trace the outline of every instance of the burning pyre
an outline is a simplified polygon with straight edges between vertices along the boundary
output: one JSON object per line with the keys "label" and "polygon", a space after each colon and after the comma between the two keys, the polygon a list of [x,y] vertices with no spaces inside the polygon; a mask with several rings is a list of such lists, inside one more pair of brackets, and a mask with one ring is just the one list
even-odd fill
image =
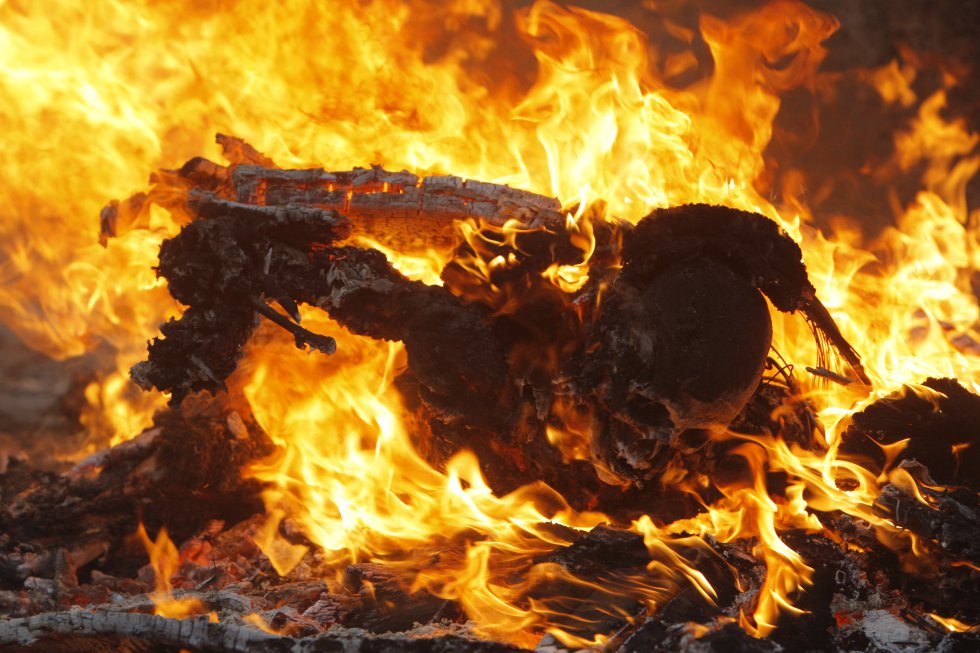
{"label": "burning pyre", "polygon": [[[52,636],[146,637],[165,649],[252,650],[276,642],[306,651],[331,638],[361,646],[542,647],[679,650],[693,645],[892,650],[968,645],[977,621],[977,426],[980,422],[976,220],[967,191],[980,162],[976,137],[946,106],[975,71],[910,51],[876,67],[819,73],[837,20],[797,2],[773,2],[722,20],[702,12],[696,23],[650,4],[663,36],[661,47],[621,17],[540,1],[517,10],[482,2],[288,8],[238,4],[227,14],[177,5],[100,4],[68,40],[74,61],[40,43],[72,17],[73,8],[1,6],[11,173],[5,192],[3,316],[22,341],[55,359],[86,354],[90,377],[76,389],[88,446],[59,454],[76,464],[64,474],[35,472],[15,457],[3,475],[2,606],[11,617],[42,612],[48,620],[0,622],[0,646],[44,645]],[[815,115],[857,87],[887,116],[903,116],[889,156],[835,176],[795,167],[815,126],[780,123],[782,102],[811,104]],[[859,183],[891,203],[895,222],[874,237],[863,215],[815,215],[842,186]],[[101,214],[102,242],[76,224]],[[203,140],[212,129],[249,137],[218,136],[219,153]],[[364,634],[410,630],[420,640]],[[332,174],[359,161],[385,164]],[[504,52],[515,34],[527,51]],[[132,195],[154,166],[150,189]]]}

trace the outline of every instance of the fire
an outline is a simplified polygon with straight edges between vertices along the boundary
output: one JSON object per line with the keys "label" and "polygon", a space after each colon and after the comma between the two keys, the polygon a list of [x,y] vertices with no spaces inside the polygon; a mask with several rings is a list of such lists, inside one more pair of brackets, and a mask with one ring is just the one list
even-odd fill
{"label": "fire", "polygon": [[[721,204],[766,214],[801,242],[816,290],[849,340],[863,356],[874,387],[833,385],[815,377],[799,377],[802,395],[817,408],[825,449],[811,452],[779,438],[730,434],[750,474],[719,488],[724,496],[692,520],[659,527],[649,515],[633,523],[651,551],[650,575],[583,589],[595,595],[632,594],[653,608],[686,583],[711,598],[712,586],[679,552],[679,534],[712,535],[721,542],[752,537],[768,572],[762,591],[740,621],[750,632],[764,637],[807,585],[813,570],[779,536],[788,529],[821,530],[815,510],[840,510],[866,520],[914,558],[916,541],[870,508],[885,480],[836,453],[848,416],[877,398],[931,376],[951,376],[980,391],[980,310],[968,276],[980,267],[980,211],[967,205],[966,186],[980,168],[979,138],[963,122],[944,118],[945,92],[918,99],[911,88],[915,65],[894,63],[866,75],[885,103],[918,104],[917,119],[895,135],[895,157],[877,175],[882,183],[922,168],[921,190],[909,206],[896,206],[896,224],[866,242],[854,216],[837,216],[832,233],[820,232],[807,206],[804,179],[787,175],[781,194],[769,186],[766,154],[784,92],[814,89],[835,19],[794,1],[778,1],[727,22],[705,15],[698,26],[715,65],[712,75],[681,89],[666,81],[697,66],[693,56],[660,56],[642,32],[622,18],[541,0],[513,14],[491,0],[349,3],[241,2],[222,12],[190,2],[0,2],[0,142],[5,153],[0,190],[0,317],[27,345],[55,358],[95,355],[100,373],[85,388],[84,423],[93,448],[138,434],[166,398],[136,393],[125,375],[161,322],[180,310],[152,271],[162,239],[175,235],[186,217],[152,205],[144,223],[99,246],[95,219],[106,202],[145,187],[145,173],[203,154],[217,160],[214,132],[239,134],[279,163],[344,169],[368,163],[496,181],[560,199],[574,227],[582,261],[550,267],[544,275],[565,292],[582,284],[594,246],[593,219],[638,220],[655,208],[693,202]],[[237,374],[258,420],[280,447],[250,472],[265,482],[268,519],[257,540],[280,574],[288,574],[316,544],[328,566],[369,559],[400,567],[413,586],[459,602],[487,634],[531,645],[542,631],[581,645],[566,607],[533,598],[534,582],[568,573],[527,560],[569,541],[544,523],[585,530],[608,519],[603,514],[574,512],[556,492],[541,484],[494,497],[471,454],[456,455],[444,471],[433,470],[413,448],[393,381],[405,364],[402,346],[347,335],[316,311],[303,311],[304,326],[339,336],[338,354],[328,360],[305,356],[277,333],[260,332]],[[158,611],[173,617],[199,610],[172,599],[168,580],[179,555],[163,530],[154,543],[140,527],[157,577]],[[800,368],[821,360],[806,325],[800,318],[773,313],[775,348]],[[437,284],[446,253],[384,251],[410,277]],[[587,458],[589,423],[586,418],[548,436],[570,458]],[[480,281],[508,260],[475,256],[468,269]],[[764,470],[787,472],[787,490],[776,497],[765,487]],[[499,42],[514,29],[526,47],[502,53]],[[479,251],[479,231],[462,223],[458,233]],[[585,580],[559,579],[579,589]]]}
{"label": "fire", "polygon": [[165,617],[179,619],[192,615],[206,613],[207,609],[203,602],[198,599],[189,597],[175,598],[170,578],[178,571],[182,558],[173,542],[169,538],[166,528],[161,528],[155,540],[151,540],[142,522],[137,530],[137,536],[143,544],[150,558],[150,565],[153,569],[155,589],[151,595],[154,605],[154,613]]}
{"label": "fire", "polygon": [[949,631],[954,632],[976,632],[980,627],[980,626],[968,624],[954,618],[948,617],[945,618],[933,613],[929,613],[929,616]]}

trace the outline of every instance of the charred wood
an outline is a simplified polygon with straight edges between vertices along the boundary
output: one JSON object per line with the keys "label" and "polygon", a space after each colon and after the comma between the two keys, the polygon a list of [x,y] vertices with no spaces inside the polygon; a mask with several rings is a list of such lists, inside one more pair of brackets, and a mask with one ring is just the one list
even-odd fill
{"label": "charred wood", "polygon": [[881,399],[854,416],[843,436],[841,451],[860,458],[863,464],[880,473],[886,462],[886,456],[880,445],[892,445],[908,437],[909,443],[894,457],[893,464],[912,458],[927,467],[932,478],[943,485],[964,485],[977,493],[980,488],[980,397],[970,392],[955,380],[930,378],[922,384],[922,389],[911,388]]}
{"label": "charred wood", "polygon": [[731,651],[738,651],[748,653],[776,653],[785,649],[770,640],[752,638],[730,618],[707,623],[678,623],[668,624],[656,619],[649,619],[618,650],[622,653],[670,653],[677,652],[706,653],[727,653]]}
{"label": "charred wood", "polygon": [[[569,545],[558,549],[543,559],[545,565],[554,565],[570,575],[552,572],[545,574],[542,581],[530,591],[538,606],[546,606],[566,631],[589,639],[596,633],[609,633],[604,650],[617,650],[651,621],[667,624],[710,620],[734,602],[736,594],[735,576],[719,554],[706,546],[692,547],[681,538],[667,545],[702,574],[716,594],[711,599],[683,577],[680,570],[670,565],[651,570],[652,556],[639,533],[606,526],[598,526]],[[537,650],[551,646],[559,651],[561,645],[547,642]],[[644,587],[644,578],[649,579],[644,590],[638,592],[637,587]],[[663,578],[665,572],[674,578]]]}
{"label": "charred wood", "polygon": [[512,219],[530,229],[544,225],[559,226],[565,222],[558,200],[506,186],[446,175],[421,178],[406,171],[388,171],[379,166],[332,172],[319,168],[284,170],[243,140],[218,133],[216,138],[231,165],[224,166],[200,157],[193,158],[178,170],[160,170],[152,176],[153,189],[122,202],[114,201],[103,210],[101,238],[103,243],[129,229],[148,226],[148,206],[153,203],[163,206],[176,215],[186,214],[186,196],[194,189],[212,192],[227,200],[272,206],[297,205],[339,211],[356,221],[356,235],[366,236],[402,250],[424,252],[432,248],[449,251],[454,243],[453,220],[469,219],[499,226]]}
{"label": "charred wood", "polygon": [[976,493],[962,488],[935,489],[922,485],[917,485],[917,490],[927,504],[903,488],[890,483],[883,487],[875,503],[875,510],[905,528],[935,544],[942,554],[966,560],[980,567],[980,503]]}

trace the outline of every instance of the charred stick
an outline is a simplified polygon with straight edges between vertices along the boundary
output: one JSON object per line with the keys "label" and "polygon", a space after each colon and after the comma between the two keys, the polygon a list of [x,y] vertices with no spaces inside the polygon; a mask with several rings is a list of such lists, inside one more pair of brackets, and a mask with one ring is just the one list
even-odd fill
{"label": "charred stick", "polygon": [[805,369],[810,374],[831,380],[841,385],[848,385],[854,382],[854,380],[842,375],[822,367],[814,367],[806,366]]}
{"label": "charred stick", "polygon": [[292,334],[295,339],[297,347],[301,349],[308,347],[313,350],[329,355],[336,351],[336,341],[331,337],[314,333],[291,321],[276,311],[262,300],[256,297],[251,297],[250,301],[258,312],[271,321]]}

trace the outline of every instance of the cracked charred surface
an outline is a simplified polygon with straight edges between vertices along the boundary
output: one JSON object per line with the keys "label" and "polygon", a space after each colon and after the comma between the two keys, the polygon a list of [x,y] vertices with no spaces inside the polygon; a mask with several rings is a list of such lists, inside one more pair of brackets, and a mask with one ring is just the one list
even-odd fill
{"label": "cracked charred surface", "polygon": [[[529,229],[508,240],[491,224],[481,235],[493,255],[513,262],[482,281],[468,274],[464,261],[476,254],[465,242],[443,271],[444,288],[410,280],[394,269],[380,251],[343,244],[353,226],[337,212],[302,206],[255,206],[226,200],[209,193],[191,192],[190,209],[197,218],[162,246],[159,273],[167,278],[173,295],[189,307],[182,317],[161,327],[164,337],[150,343],[148,360],[133,368],[133,377],[142,387],[169,391],[177,404],[189,391],[222,390],[261,314],[294,334],[297,345],[331,353],[333,338],[307,331],[297,323],[297,304],[315,305],[353,333],[405,343],[410,367],[396,382],[413,417],[413,439],[424,456],[437,467],[462,448],[474,450],[493,489],[502,493],[541,479],[578,505],[626,498],[625,486],[643,487],[680,456],[710,450],[706,430],[726,426],[742,411],[759,386],[772,334],[763,292],[782,310],[806,310],[816,302],[797,245],[766,217],[726,208],[698,205],[656,211],[636,226],[595,222],[596,254],[586,284],[576,292],[564,292],[541,275],[549,266],[574,262],[577,251],[568,228]],[[569,428],[568,420],[588,420],[590,461],[574,459],[548,441],[547,428]],[[687,462],[710,464],[711,456],[693,456]]]}

